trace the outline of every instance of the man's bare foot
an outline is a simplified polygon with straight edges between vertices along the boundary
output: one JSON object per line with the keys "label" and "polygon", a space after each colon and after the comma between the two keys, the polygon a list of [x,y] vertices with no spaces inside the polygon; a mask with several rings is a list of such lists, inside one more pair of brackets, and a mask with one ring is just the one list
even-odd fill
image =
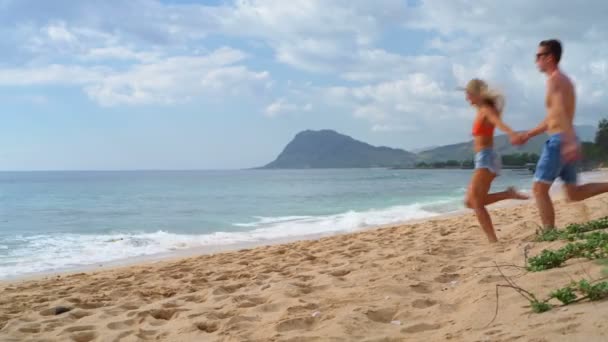
{"label": "man's bare foot", "polygon": [[553,226],[543,226],[542,228],[538,228],[537,231],[538,234],[543,234],[552,231],[556,230],[557,229]]}
{"label": "man's bare foot", "polygon": [[508,187],[507,190],[510,199],[525,200],[529,199],[530,197],[527,195],[523,193],[518,192],[514,187]]}

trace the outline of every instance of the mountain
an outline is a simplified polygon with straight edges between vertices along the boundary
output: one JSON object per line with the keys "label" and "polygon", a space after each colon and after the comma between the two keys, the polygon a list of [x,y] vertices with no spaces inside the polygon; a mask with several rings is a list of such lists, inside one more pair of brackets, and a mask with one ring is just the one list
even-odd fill
{"label": "mountain", "polygon": [[268,169],[297,169],[320,168],[355,168],[413,166],[416,160],[416,155],[404,150],[385,147],[376,147],[331,130],[324,130],[316,131],[309,130],[298,133],[295,137],[284,149],[276,160],[261,168]]}
{"label": "mountain", "polygon": [[412,149],[408,150],[413,153],[419,154],[419,153],[434,149],[440,147],[439,145],[433,145],[429,146]]}
{"label": "mountain", "polygon": [[[474,155],[472,148],[472,141],[443,146],[422,152],[417,155],[419,161],[432,162],[438,161],[457,160],[459,161],[473,159]],[[526,145],[519,147],[511,145],[508,137],[504,135],[495,136],[494,147],[499,154],[504,155],[519,153],[533,153],[540,154],[543,146],[547,139],[547,135],[540,135],[530,140]],[[576,126],[575,129],[579,137],[583,141],[593,141],[595,137],[596,128],[592,126]]]}
{"label": "mountain", "polygon": [[[473,159],[472,141],[438,147],[423,151],[417,154],[400,149],[385,147],[376,147],[331,130],[323,130],[317,131],[307,130],[297,134],[274,161],[261,168],[264,169],[300,169],[323,168],[358,168],[381,167],[411,167],[417,162],[429,162],[455,160],[461,161]],[[516,147],[511,145],[506,135],[495,136],[495,149],[502,155],[527,152],[539,154],[547,138],[546,135],[537,136],[522,147]],[[590,141],[594,139],[596,128],[591,126],[577,126],[576,130],[582,141]]]}

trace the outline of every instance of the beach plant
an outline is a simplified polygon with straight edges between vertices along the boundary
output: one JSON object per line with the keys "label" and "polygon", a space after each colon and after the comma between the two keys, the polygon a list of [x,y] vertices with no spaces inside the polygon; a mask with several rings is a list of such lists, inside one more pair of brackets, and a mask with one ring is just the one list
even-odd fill
{"label": "beach plant", "polygon": [[529,302],[534,313],[541,313],[546,312],[552,309],[552,305],[544,301],[533,300]]}
{"label": "beach plant", "polygon": [[[537,236],[537,241],[552,241],[563,240],[569,242],[559,249],[553,250],[548,249],[542,250],[540,254],[526,260],[526,270],[533,272],[538,272],[562,266],[568,260],[574,258],[585,258],[595,260],[597,264],[605,266],[602,271],[604,276],[608,278],[608,233],[600,230],[608,229],[608,216],[600,219],[580,224],[571,224],[562,230],[548,230]],[[492,324],[498,316],[499,300],[499,288],[509,288],[517,292],[528,301],[533,312],[540,313],[550,311],[554,306],[549,302],[554,299],[561,302],[562,306],[570,305],[584,300],[597,301],[608,298],[608,281],[599,282],[586,280],[574,281],[569,285],[555,290],[550,293],[547,299],[543,300],[537,299],[536,295],[520,287],[501,271],[501,265],[495,264],[496,268],[507,284],[496,284],[496,308],[494,316],[488,325]]]}
{"label": "beach plant", "polygon": [[585,233],[604,229],[608,229],[608,217],[604,217],[599,219],[590,221],[585,223],[578,223],[570,224],[563,230],[554,229],[545,231],[537,236],[536,240],[540,242],[547,242],[559,240],[567,240],[572,241],[583,238]]}
{"label": "beach plant", "polygon": [[537,272],[553,268],[560,267],[567,259],[562,251],[547,250],[543,250],[540,255],[530,258],[528,261],[527,269],[532,272]]}
{"label": "beach plant", "polygon": [[567,305],[572,303],[577,300],[577,296],[573,287],[569,286],[566,287],[562,288],[561,288],[552,292],[549,297],[554,298],[560,301],[563,305]]}
{"label": "beach plant", "polygon": [[608,282],[601,282],[594,284],[589,283],[589,281],[585,280],[581,280],[578,285],[578,288],[581,293],[585,295],[588,299],[592,301],[596,301],[604,299],[608,297]]}
{"label": "beach plant", "polygon": [[600,259],[608,257],[608,233],[596,231],[582,236],[582,240],[574,242],[570,242],[561,248],[556,250],[543,250],[539,255],[529,258],[527,268],[531,272],[536,272],[550,269],[560,267],[563,263],[569,259],[575,258]]}

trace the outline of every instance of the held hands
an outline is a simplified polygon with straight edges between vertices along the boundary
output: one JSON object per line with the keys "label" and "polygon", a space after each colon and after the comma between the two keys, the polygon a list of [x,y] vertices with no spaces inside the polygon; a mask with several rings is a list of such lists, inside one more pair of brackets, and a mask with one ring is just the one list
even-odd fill
{"label": "held hands", "polygon": [[523,133],[514,133],[510,136],[511,140],[511,144],[517,146],[526,144],[527,142],[530,138],[527,132]]}

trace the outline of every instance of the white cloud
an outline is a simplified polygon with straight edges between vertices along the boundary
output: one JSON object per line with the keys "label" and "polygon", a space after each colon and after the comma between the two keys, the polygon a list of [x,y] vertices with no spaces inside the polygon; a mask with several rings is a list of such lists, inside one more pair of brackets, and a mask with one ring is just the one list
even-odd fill
{"label": "white cloud", "polygon": [[229,48],[220,48],[207,55],[199,56],[172,56],[152,62],[135,64],[127,70],[121,70],[96,66],[91,67],[58,65],[5,69],[0,69],[0,85],[24,86],[31,85],[82,85],[90,98],[105,106],[125,104],[133,105],[159,103],[167,104],[184,101],[196,96],[215,95],[233,95],[246,94],[268,88],[271,80],[268,71],[256,72],[236,63],[243,61],[247,57],[243,52]]}
{"label": "white cloud", "polygon": [[[507,94],[507,118],[528,124],[541,119],[543,110],[544,78],[535,69],[533,59],[537,41],[555,36],[565,40],[564,68],[575,79],[579,93],[579,115],[589,120],[606,111],[603,96],[608,73],[608,41],[608,22],[604,19],[608,3],[596,1],[582,5],[564,0],[514,1],[423,0],[414,2],[399,0],[334,0],[243,0],[225,1],[216,6],[193,4],[168,4],[153,0],[112,3],[77,2],[67,6],[48,6],[32,0],[6,2],[0,19],[5,30],[16,28],[25,43],[18,50],[29,50],[31,60],[18,67],[4,67],[8,74],[0,75],[0,84],[80,84],[92,99],[106,105],[177,102],[205,94],[266,94],[279,99],[265,108],[265,115],[279,115],[310,104],[318,108],[314,95],[328,94],[319,98],[351,111],[355,117],[369,121],[371,130],[381,131],[389,125],[412,126],[412,122],[424,123],[428,115],[439,117],[463,117],[472,111],[454,88],[473,77],[484,77]],[[193,52],[207,46],[205,38],[237,40],[239,45],[252,47],[252,51],[270,48],[276,62],[307,72],[321,73],[321,82],[309,86],[293,83],[285,94],[272,85],[269,72],[252,70],[247,64],[245,53],[236,60],[216,63],[208,59],[212,55],[223,55],[217,51]],[[418,46],[407,37],[417,37],[420,29],[428,38]],[[409,30],[402,41],[396,42],[394,32]],[[408,53],[398,53],[401,44]],[[121,64],[120,68],[106,65]]]}
{"label": "white cloud", "polygon": [[112,46],[110,47],[106,47],[92,48],[84,53],[84,54],[81,58],[85,60],[106,60],[110,59],[123,60],[133,60],[147,62],[157,60],[161,57],[161,53],[147,52],[139,52],[127,47],[123,46]]}
{"label": "white cloud", "polygon": [[308,103],[303,105],[294,104],[289,102],[283,98],[281,98],[276,100],[266,107],[264,114],[268,117],[276,117],[285,114],[297,112],[307,112],[312,110],[312,104]]}
{"label": "white cloud", "polygon": [[237,0],[233,7],[229,6],[223,9],[223,15],[219,16],[219,31],[241,37],[249,37],[261,40],[274,49],[277,60],[294,67],[310,71],[330,72],[352,62],[352,53],[357,54],[359,49],[370,47],[381,34],[385,26],[397,23],[405,8],[401,0],[383,0],[372,2],[364,0],[336,0],[332,1],[314,0],[296,0],[292,1],[272,0]]}
{"label": "white cloud", "polygon": [[375,132],[411,132],[416,131],[417,127],[413,126],[394,124],[382,124],[384,125],[378,124],[376,124],[372,126],[372,131]]}
{"label": "white cloud", "polygon": [[76,42],[77,38],[66,28],[66,25],[63,21],[58,23],[49,25],[44,28],[43,27],[43,31],[52,41],[64,43],[71,43]]}
{"label": "white cloud", "polygon": [[89,68],[78,66],[69,66],[54,64],[44,66],[36,67],[13,68],[0,69],[0,85],[7,86],[17,86],[40,85],[56,84],[61,85],[78,85],[91,83],[103,78],[104,73],[109,69],[102,67],[93,67]]}
{"label": "white cloud", "polygon": [[268,72],[254,72],[245,67],[233,64],[245,58],[244,54],[240,51],[223,47],[205,56],[186,56],[170,57],[157,62],[140,64],[125,72],[106,77],[86,88],[88,95],[103,105],[164,103],[168,104],[188,100],[194,97],[216,95],[228,97],[248,93],[252,93],[269,87],[270,77]]}
{"label": "white cloud", "polygon": [[586,3],[584,7],[575,2],[542,0],[531,2],[520,0],[505,2],[486,0],[473,2],[462,0],[448,1],[424,0],[414,13],[413,19],[406,23],[407,27],[422,28],[438,35],[429,42],[430,47],[449,57],[449,62],[454,68],[454,75],[460,83],[471,77],[484,77],[501,87],[507,95],[507,113],[514,111],[519,118],[528,117],[527,122],[540,121],[543,115],[544,77],[535,69],[534,56],[538,43],[543,39],[558,38],[564,43],[563,69],[574,79],[577,87],[579,104],[577,117],[582,121],[598,119],[599,111],[608,112],[608,103],[601,109],[597,107],[599,95],[605,87],[606,75],[606,65],[601,56],[608,55],[608,45],[602,37],[608,36],[608,23],[603,16],[608,10],[608,3],[598,1]]}

